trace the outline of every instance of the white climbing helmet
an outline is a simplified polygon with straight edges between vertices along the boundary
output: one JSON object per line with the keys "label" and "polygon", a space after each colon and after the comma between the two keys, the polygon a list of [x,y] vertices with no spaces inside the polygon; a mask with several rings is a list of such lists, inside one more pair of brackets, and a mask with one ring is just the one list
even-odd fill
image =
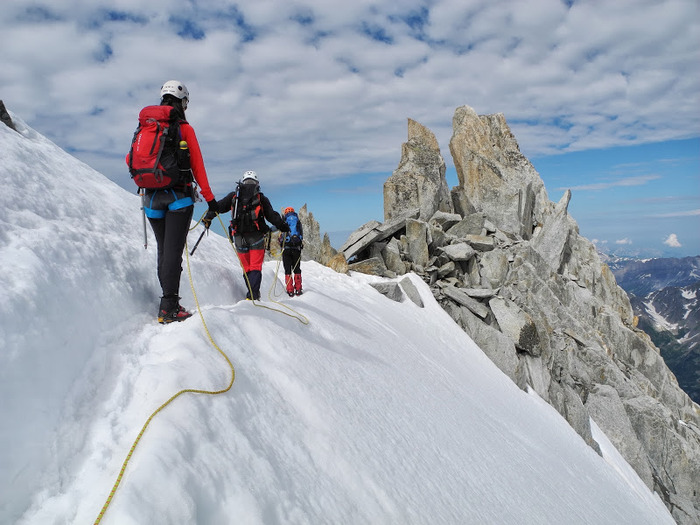
{"label": "white climbing helmet", "polygon": [[187,108],[189,98],[189,94],[188,90],[185,85],[181,82],[177,80],[168,80],[161,88],[161,93],[160,91],[161,98],[166,95],[171,95],[183,101],[182,102],[183,109]]}
{"label": "white climbing helmet", "polygon": [[244,173],[243,176],[242,180],[244,181],[250,179],[254,180],[254,181],[258,182],[258,177],[255,171],[249,170]]}

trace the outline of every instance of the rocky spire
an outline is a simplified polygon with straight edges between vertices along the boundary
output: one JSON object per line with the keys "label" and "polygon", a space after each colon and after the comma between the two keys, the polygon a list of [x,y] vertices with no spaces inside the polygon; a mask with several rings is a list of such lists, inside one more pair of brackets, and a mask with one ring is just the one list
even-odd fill
{"label": "rocky spire", "polygon": [[449,144],[460,184],[457,190],[458,199],[460,192],[477,212],[488,212],[489,218],[499,229],[516,234],[526,239],[530,238],[535,226],[540,223],[550,204],[543,182],[530,162],[520,152],[518,144],[502,114],[479,116],[468,105],[456,109],[453,119],[453,134]]}
{"label": "rocky spire", "polygon": [[306,203],[298,211],[298,216],[303,228],[304,236],[304,247],[302,251],[302,261],[312,260],[331,267],[340,273],[347,273],[347,260],[341,255],[339,258],[337,252],[331,245],[328,233],[325,233],[321,239],[319,223],[316,221],[312,212],[308,211]]}
{"label": "rocky spire", "polygon": [[445,177],[445,162],[441,155],[437,140],[431,131],[412,119],[408,119],[408,141],[403,144],[401,159],[398,167],[384,184],[384,221],[413,214],[414,210],[418,210],[419,218],[426,221],[438,210],[449,212],[453,211],[449,192]]}

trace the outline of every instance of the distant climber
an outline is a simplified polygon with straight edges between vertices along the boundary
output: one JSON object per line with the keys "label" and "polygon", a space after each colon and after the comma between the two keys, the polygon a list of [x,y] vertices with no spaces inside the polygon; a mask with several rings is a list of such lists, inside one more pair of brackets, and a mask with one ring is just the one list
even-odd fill
{"label": "distant climber", "polygon": [[205,223],[212,220],[219,213],[224,213],[230,209],[232,218],[229,228],[229,235],[233,240],[244,274],[245,283],[247,288],[246,299],[253,300],[260,300],[260,288],[262,281],[262,267],[265,251],[265,238],[270,229],[266,222],[268,221],[281,231],[289,231],[289,226],[273,208],[269,200],[260,190],[258,177],[255,171],[246,171],[235,190],[219,201],[217,209],[208,211],[205,217]]}
{"label": "distant climber", "polygon": [[286,291],[290,297],[302,294],[301,259],[301,252],[303,248],[303,227],[296,212],[293,207],[287,207],[284,211],[284,219],[289,227],[289,231],[284,233],[280,233],[278,241],[283,248],[282,259],[285,275]]}

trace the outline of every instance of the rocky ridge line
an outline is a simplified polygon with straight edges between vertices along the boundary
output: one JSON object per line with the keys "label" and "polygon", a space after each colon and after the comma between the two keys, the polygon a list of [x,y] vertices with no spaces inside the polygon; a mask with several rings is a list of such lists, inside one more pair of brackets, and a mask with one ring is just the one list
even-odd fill
{"label": "rocky ridge line", "polygon": [[[399,166],[384,184],[384,222],[372,221],[357,229],[340,249],[349,269],[390,278],[377,289],[398,301],[404,298],[399,275],[414,271],[428,283],[437,300],[501,370],[523,389],[532,389],[554,407],[592,448],[599,450],[591,435],[591,418],[602,429],[644,482],[661,496],[679,524],[700,523],[700,408],[683,392],[648,336],[637,327],[628,296],[616,283],[612,272],[602,263],[592,243],[580,235],[576,221],[567,213],[572,192],[566,191],[557,203],[550,202],[542,179],[520,149],[502,114],[479,116],[467,105],[455,110],[450,148],[460,184],[448,192],[445,177],[445,164],[433,132],[412,120],[408,120],[408,141],[403,144]],[[331,253],[317,259],[327,263]]]}

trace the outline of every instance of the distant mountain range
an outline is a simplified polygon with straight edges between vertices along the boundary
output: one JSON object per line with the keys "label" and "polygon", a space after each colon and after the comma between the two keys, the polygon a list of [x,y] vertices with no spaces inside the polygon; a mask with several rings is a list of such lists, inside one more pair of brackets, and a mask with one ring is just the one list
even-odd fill
{"label": "distant mountain range", "polygon": [[639,318],[638,327],[646,332],[660,350],[663,358],[678,380],[679,384],[696,403],[700,402],[700,256],[680,258],[636,259],[607,257],[606,261],[616,277],[617,282],[629,295],[634,312]]}

